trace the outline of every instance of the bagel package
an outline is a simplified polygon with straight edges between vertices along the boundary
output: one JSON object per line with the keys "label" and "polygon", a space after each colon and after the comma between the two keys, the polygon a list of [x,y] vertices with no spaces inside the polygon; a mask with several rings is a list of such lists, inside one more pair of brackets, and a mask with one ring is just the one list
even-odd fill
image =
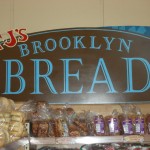
{"label": "bagel package", "polygon": [[9,143],[9,134],[7,130],[1,128],[0,131],[0,147],[2,147],[6,144]]}
{"label": "bagel package", "polygon": [[0,97],[0,147],[1,147],[10,142],[16,141],[17,140],[28,135],[25,127],[26,115],[23,111],[17,110],[15,108],[15,104],[13,100],[5,98],[6,97]]}

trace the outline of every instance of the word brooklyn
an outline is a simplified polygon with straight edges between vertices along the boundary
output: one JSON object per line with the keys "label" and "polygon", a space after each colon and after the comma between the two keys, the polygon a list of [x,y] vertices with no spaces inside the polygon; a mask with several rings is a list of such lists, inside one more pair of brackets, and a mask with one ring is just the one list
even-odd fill
{"label": "word brooklyn", "polygon": [[[104,36],[100,38],[95,36],[74,36],[70,38],[70,37],[65,36],[63,37],[62,37],[58,40],[57,40],[53,38],[49,38],[44,41],[44,43],[40,41],[34,41],[30,42],[30,44],[22,44],[18,45],[20,51],[21,57],[24,57],[29,55],[30,54],[35,54],[49,52],[53,52],[57,49],[64,50],[62,51],[73,50],[79,50],[83,49],[86,50],[87,48],[93,50],[105,50],[109,51],[113,49],[112,48],[111,46],[118,43],[117,51],[121,53],[124,49],[128,54],[130,51],[132,40],[126,40],[122,38],[108,37]],[[29,50],[28,46],[29,45],[33,48]],[[91,41],[87,43],[86,40],[87,40]]]}

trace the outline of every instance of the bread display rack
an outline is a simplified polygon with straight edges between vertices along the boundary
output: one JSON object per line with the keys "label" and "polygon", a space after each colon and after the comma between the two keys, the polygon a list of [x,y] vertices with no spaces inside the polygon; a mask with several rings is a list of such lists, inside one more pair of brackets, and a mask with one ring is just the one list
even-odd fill
{"label": "bread display rack", "polygon": [[0,148],[0,150],[20,150],[19,148],[21,147],[21,150],[29,150],[36,149],[45,146],[66,147],[64,148],[75,148],[73,147],[79,148],[83,145],[88,144],[108,143],[134,143],[149,144],[150,142],[150,135],[146,135],[142,136],[138,135],[132,135],[130,136],[97,136],[93,137],[89,136],[83,137],[68,137],[52,138],[46,137],[48,138],[34,138],[36,137],[23,138],[15,142],[9,144],[2,148]]}

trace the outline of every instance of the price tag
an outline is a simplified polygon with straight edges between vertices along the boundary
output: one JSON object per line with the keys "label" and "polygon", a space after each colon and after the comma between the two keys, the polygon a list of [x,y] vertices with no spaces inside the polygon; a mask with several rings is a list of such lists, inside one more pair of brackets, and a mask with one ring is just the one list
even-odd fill
{"label": "price tag", "polygon": [[63,137],[61,138],[56,138],[56,144],[75,144],[75,140],[73,138],[69,137]]}
{"label": "price tag", "polygon": [[123,140],[125,143],[129,143],[140,142],[140,143],[144,142],[144,136],[138,135],[132,135],[128,136],[124,136]]}

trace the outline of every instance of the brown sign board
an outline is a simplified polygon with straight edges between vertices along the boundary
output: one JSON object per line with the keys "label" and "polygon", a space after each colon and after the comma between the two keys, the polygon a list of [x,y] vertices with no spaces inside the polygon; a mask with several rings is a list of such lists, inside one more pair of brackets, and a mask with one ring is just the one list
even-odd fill
{"label": "brown sign board", "polygon": [[0,96],[10,98],[16,101],[26,101],[30,99],[37,100],[46,100],[53,104],[62,104],[66,103],[75,104],[97,104],[120,103],[149,103],[150,101],[150,38],[145,36],[128,32],[102,28],[77,28],[73,29],[54,30],[28,34],[28,40],[25,42],[19,42],[12,48],[4,46],[4,49],[0,51]]}

